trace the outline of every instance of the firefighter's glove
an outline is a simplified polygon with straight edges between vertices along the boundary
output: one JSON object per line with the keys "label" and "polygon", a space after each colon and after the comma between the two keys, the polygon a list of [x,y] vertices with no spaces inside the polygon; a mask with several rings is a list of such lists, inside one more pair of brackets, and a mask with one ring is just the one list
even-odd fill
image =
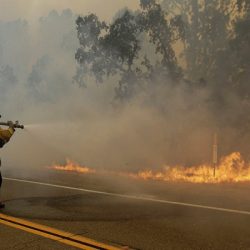
{"label": "firefighter's glove", "polygon": [[11,121],[8,121],[7,123],[9,127],[14,129],[15,124]]}

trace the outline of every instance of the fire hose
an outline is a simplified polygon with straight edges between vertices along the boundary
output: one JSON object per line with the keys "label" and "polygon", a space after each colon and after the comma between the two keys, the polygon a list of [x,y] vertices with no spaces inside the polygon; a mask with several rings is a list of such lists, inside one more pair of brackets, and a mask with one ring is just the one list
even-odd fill
{"label": "fire hose", "polygon": [[[14,122],[10,121],[6,121],[8,122],[0,122],[0,126],[11,126],[9,127],[24,129],[24,125],[21,125],[19,122],[19,121]],[[1,119],[1,114],[0,117]]]}

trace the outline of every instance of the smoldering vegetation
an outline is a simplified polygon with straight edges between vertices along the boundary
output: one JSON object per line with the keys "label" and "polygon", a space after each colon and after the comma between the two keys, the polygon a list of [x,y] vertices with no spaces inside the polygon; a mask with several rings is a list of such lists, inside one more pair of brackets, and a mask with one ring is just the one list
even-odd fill
{"label": "smoldering vegetation", "polygon": [[9,168],[38,167],[45,167],[57,162],[63,162],[67,157],[91,167],[129,171],[147,168],[158,168],[165,164],[177,164],[192,165],[210,161],[213,135],[218,132],[220,156],[238,150],[249,159],[250,120],[249,79],[250,74],[249,61],[249,6],[248,1],[180,1],[174,0],[157,2],[153,0],[140,0],[140,9],[134,12],[126,8],[115,14],[111,23],[103,22],[94,14],[78,17],[68,9],[60,13],[52,10],[47,17],[41,17],[37,25],[33,26],[26,21],[0,22],[0,97],[2,115],[7,119],[18,119],[27,125],[27,130],[16,133],[15,137],[3,150],[2,159]]}

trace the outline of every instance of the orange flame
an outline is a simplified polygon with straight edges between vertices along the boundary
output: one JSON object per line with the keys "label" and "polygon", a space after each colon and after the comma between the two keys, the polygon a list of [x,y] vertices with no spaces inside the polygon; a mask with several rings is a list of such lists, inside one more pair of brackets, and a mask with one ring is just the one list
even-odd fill
{"label": "orange flame", "polygon": [[153,179],[151,180],[170,181],[186,182],[199,183],[210,183],[241,182],[245,182],[250,181],[250,165],[245,162],[239,152],[235,152],[231,154],[222,158],[220,162],[216,167],[216,176],[213,175],[213,166],[208,164],[197,166],[190,167],[176,166],[175,167],[165,166],[162,171],[155,171],[151,170],[141,171],[134,175],[135,178],[140,178],[146,180]]}
{"label": "orange flame", "polygon": [[[198,166],[187,167],[181,166],[164,166],[161,171],[152,170],[148,170],[140,171],[137,173],[129,173],[109,171],[100,171],[100,174],[116,175],[123,176],[127,176],[133,178],[147,180],[152,180],[174,182],[181,182],[204,183],[223,183],[230,182],[234,183],[239,182],[250,182],[250,163],[246,163],[239,152],[235,152],[231,154],[222,158],[219,163],[216,167],[216,174],[214,177],[213,170],[213,165],[205,164]],[[78,164],[68,159],[66,161],[66,165],[55,165],[50,167],[57,170],[74,172],[86,174],[89,173],[97,173],[97,171],[93,169]]]}
{"label": "orange flame", "polygon": [[60,165],[56,164],[51,167],[52,168],[57,170],[73,172],[82,173],[86,174],[87,173],[93,173],[96,171],[94,170],[84,166],[79,165],[78,163],[74,162],[69,159],[66,159],[66,165]]}

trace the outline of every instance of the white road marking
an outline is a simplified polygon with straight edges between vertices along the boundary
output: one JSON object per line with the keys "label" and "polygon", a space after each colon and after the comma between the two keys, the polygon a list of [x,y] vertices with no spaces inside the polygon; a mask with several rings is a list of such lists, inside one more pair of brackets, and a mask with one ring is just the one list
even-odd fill
{"label": "white road marking", "polygon": [[116,197],[123,198],[138,200],[167,204],[183,206],[197,208],[212,210],[223,212],[234,213],[239,214],[250,215],[250,211],[239,210],[235,209],[231,209],[218,207],[210,206],[196,204],[188,203],[173,201],[165,200],[161,199],[157,199],[146,197],[131,195],[122,194],[109,192],[94,190],[79,188],[67,186],[53,184],[40,182],[26,180],[22,179],[10,178],[4,177],[3,179],[11,181],[15,181],[25,183],[34,184],[44,186],[59,188],[78,191],[91,193],[110,196]]}

